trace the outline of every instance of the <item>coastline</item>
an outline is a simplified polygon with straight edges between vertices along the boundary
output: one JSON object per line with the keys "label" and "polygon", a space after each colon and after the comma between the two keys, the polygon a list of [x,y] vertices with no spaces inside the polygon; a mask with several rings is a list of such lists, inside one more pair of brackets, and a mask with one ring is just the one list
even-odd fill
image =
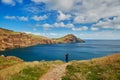
{"label": "coastline", "polygon": [[85,42],[85,41],[72,34],[68,34],[62,37],[58,38],[49,38],[42,36],[35,35],[31,34],[28,34],[20,32],[14,32],[14,31],[1,28],[0,29],[0,33],[1,31],[0,36],[0,51],[5,51],[3,50],[10,49],[19,48],[32,46],[42,44],[58,44],[73,43],[81,43]]}

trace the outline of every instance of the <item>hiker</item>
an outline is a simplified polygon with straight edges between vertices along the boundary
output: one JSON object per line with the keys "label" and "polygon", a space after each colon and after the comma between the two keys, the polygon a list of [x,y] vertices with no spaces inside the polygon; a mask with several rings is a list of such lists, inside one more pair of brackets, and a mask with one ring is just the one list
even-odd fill
{"label": "hiker", "polygon": [[69,54],[68,53],[64,56],[66,56],[66,63],[68,63],[68,58]]}

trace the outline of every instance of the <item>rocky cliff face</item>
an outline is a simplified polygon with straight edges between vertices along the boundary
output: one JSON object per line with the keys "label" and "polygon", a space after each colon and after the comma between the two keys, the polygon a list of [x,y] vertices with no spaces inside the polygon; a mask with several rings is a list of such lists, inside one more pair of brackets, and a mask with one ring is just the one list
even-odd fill
{"label": "rocky cliff face", "polygon": [[80,42],[84,42],[84,41],[71,34],[65,36],[61,38],[55,39],[49,39],[45,37],[41,36],[36,36],[31,34],[27,34],[19,32],[15,32],[13,31],[0,28],[0,50],[3,50],[15,48],[25,47],[39,44],[52,44],[63,43],[67,43]]}
{"label": "rocky cliff face", "polygon": [[53,41],[52,40],[41,36],[37,36],[23,33],[10,31],[11,30],[1,29],[0,30],[0,50],[10,49],[13,48],[17,48],[30,46],[40,44],[52,44],[55,42]]}

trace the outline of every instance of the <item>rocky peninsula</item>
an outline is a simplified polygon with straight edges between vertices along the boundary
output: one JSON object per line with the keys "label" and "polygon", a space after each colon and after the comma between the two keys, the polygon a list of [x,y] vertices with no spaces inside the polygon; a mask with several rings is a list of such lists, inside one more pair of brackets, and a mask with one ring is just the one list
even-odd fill
{"label": "rocky peninsula", "polygon": [[18,48],[31,46],[41,44],[55,44],[70,43],[77,43],[75,42],[80,43],[85,42],[85,41],[79,38],[78,38],[72,34],[69,34],[63,37],[59,38],[55,38],[51,39],[43,36],[39,36],[31,34],[28,34],[20,32],[16,32],[14,31],[1,28],[0,29],[0,51],[5,51],[3,50],[9,49]]}

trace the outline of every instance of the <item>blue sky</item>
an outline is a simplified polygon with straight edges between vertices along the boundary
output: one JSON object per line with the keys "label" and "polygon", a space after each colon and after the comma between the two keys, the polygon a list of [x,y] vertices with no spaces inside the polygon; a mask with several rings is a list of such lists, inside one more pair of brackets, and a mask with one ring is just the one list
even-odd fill
{"label": "blue sky", "polygon": [[83,39],[120,39],[120,0],[0,0],[0,27],[12,30],[21,32],[30,33],[38,35],[46,36],[50,38],[63,36],[67,34],[74,34],[79,37]]}

